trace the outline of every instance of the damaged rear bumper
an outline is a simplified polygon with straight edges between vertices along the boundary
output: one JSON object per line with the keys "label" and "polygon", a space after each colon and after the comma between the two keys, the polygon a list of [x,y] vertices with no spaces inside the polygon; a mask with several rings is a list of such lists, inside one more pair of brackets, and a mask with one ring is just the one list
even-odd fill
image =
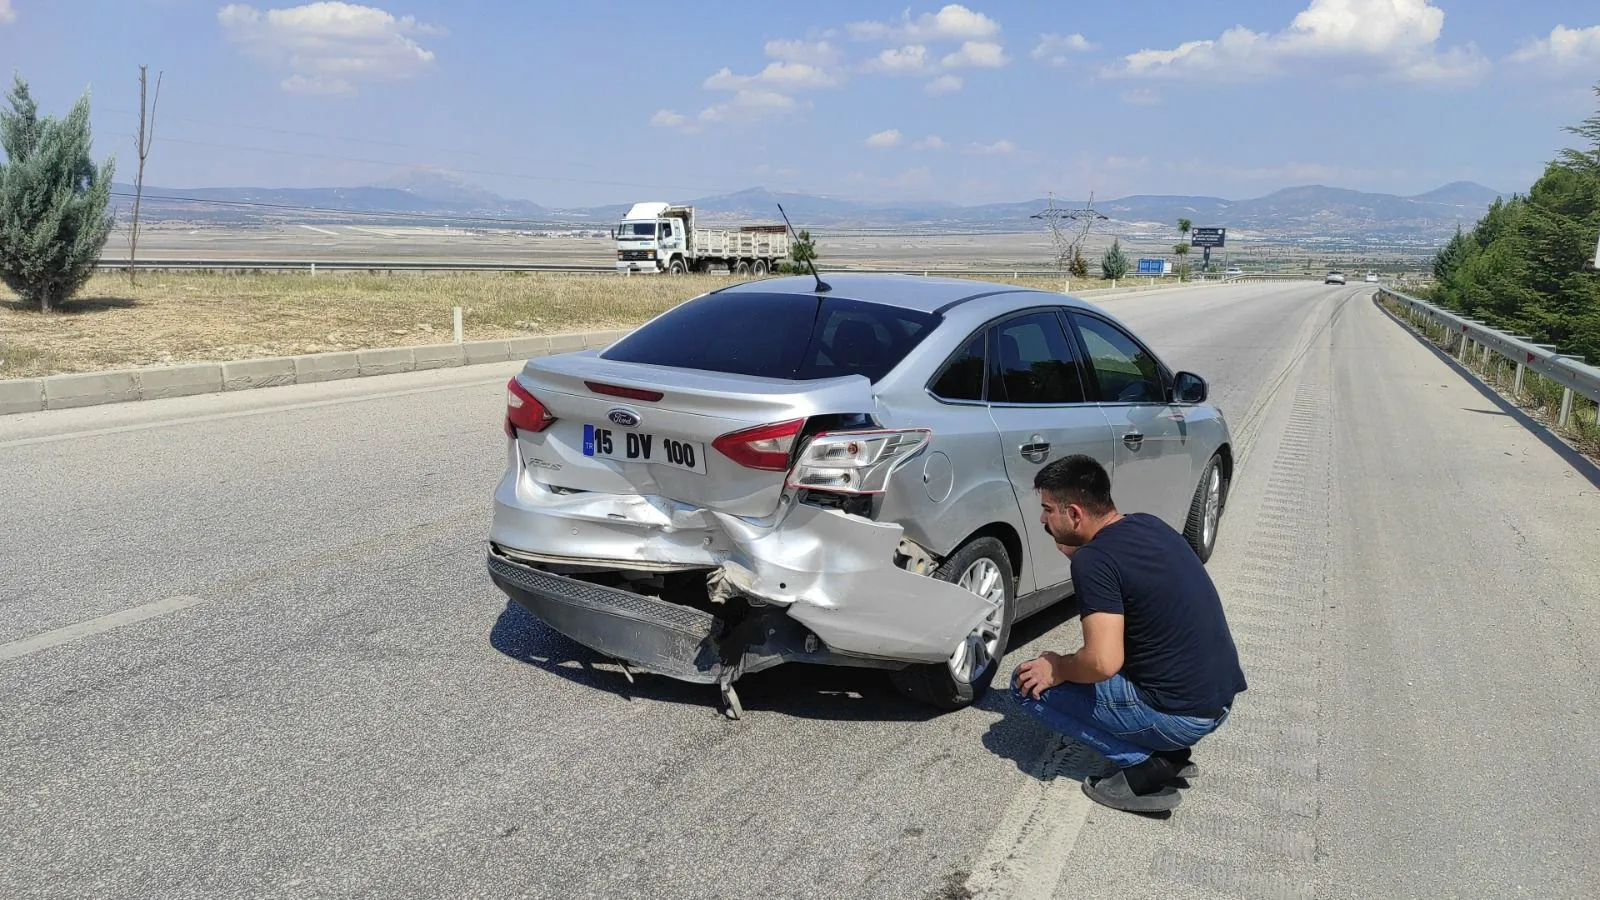
{"label": "damaged rear bumper", "polygon": [[[790,501],[769,520],[756,522],[706,510],[664,509],[663,500],[601,495],[516,497],[503,485],[491,530],[488,566],[493,582],[507,595],[557,631],[587,647],[641,669],[692,682],[712,683],[788,661],[887,668],[945,661],[991,610],[983,599],[959,586],[902,568],[895,563],[904,533],[900,526]],[[722,614],[564,574],[586,570],[704,571]]]}

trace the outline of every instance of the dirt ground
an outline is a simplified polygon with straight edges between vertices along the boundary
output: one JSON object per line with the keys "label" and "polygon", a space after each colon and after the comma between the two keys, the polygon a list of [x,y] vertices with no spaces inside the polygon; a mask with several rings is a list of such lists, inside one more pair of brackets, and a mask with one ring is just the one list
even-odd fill
{"label": "dirt ground", "polygon": [[[16,296],[0,287],[0,379],[346,350],[445,343],[452,339],[452,308],[462,306],[464,340],[630,327],[701,293],[740,280],[729,276],[639,277],[529,273],[369,273],[306,274],[142,274],[132,286],[125,275],[97,275],[76,298],[49,315],[23,308]],[[1025,277],[1014,283],[1059,291],[1058,281]],[[1079,281],[1073,291],[1103,285]]]}

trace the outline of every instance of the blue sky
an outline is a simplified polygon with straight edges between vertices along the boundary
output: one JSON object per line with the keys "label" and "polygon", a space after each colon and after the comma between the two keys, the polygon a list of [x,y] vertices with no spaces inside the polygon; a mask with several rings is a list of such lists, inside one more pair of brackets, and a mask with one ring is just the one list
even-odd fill
{"label": "blue sky", "polygon": [[1600,81],[1600,4],[1592,0],[1316,0],[974,2],[963,5],[848,2],[697,4],[372,0],[372,4],[158,0],[0,0],[0,55],[27,79],[47,112],[60,113],[86,88],[92,89],[97,154],[116,153],[120,180],[132,179],[138,64],[166,72],[146,183],[163,186],[333,186],[372,183],[410,167],[444,168],[500,193],[557,206],[693,197],[757,185],[863,199],[984,201],[1162,192],[1249,197],[1308,182],[1408,194],[1464,178],[1504,190],[1524,190],[1569,137],[1560,130],[1595,110],[1594,82]]}

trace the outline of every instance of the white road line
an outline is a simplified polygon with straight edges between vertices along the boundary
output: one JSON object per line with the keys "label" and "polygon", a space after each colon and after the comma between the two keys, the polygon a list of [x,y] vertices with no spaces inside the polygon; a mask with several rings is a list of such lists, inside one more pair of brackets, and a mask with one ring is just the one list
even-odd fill
{"label": "white road line", "polygon": [[0,661],[22,658],[41,651],[73,642],[118,628],[195,606],[207,602],[203,598],[191,596],[174,596],[53,630],[28,638],[0,645]]}
{"label": "white road line", "polygon": [[1068,740],[1056,740],[1045,749],[1030,768],[1029,781],[1016,791],[965,885],[973,898],[1051,898],[1093,803],[1082,791],[1081,773],[1087,763],[1092,769],[1101,767],[1090,761],[1098,757],[1086,747]]}
{"label": "white road line", "polygon": [[300,224],[299,227],[318,233],[330,236],[339,237],[339,233],[329,230],[305,224]]}

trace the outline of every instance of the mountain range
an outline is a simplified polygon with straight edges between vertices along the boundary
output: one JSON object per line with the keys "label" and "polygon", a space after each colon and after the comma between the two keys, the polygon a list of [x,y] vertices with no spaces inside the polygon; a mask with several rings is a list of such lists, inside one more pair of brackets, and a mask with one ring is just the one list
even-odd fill
{"label": "mountain range", "polygon": [[[1300,242],[1431,244],[1448,238],[1457,226],[1470,227],[1502,192],[1471,182],[1454,182],[1422,194],[1402,196],[1314,185],[1286,188],[1254,199],[1232,200],[1208,196],[1136,195],[1095,202],[1094,209],[1111,220],[1098,228],[1113,233],[1137,234],[1155,228],[1164,234],[1178,218],[1188,218],[1197,226],[1223,226],[1242,236]],[[442,173],[411,171],[369,186],[332,188],[267,188],[245,187],[173,189],[145,186],[141,215],[146,221],[178,221],[232,224],[390,220],[423,224],[462,219],[467,224],[543,229],[567,226],[608,229],[627,212],[629,203],[563,210],[508,198]],[[778,203],[798,228],[908,232],[1039,231],[1045,224],[1032,216],[1047,209],[1046,199],[969,205],[932,201],[880,203],[755,188],[690,200],[703,223],[778,222]],[[123,213],[131,209],[133,189],[117,183],[115,201]],[[1055,200],[1057,209],[1081,209],[1086,201]],[[682,203],[682,198],[640,196]]]}

